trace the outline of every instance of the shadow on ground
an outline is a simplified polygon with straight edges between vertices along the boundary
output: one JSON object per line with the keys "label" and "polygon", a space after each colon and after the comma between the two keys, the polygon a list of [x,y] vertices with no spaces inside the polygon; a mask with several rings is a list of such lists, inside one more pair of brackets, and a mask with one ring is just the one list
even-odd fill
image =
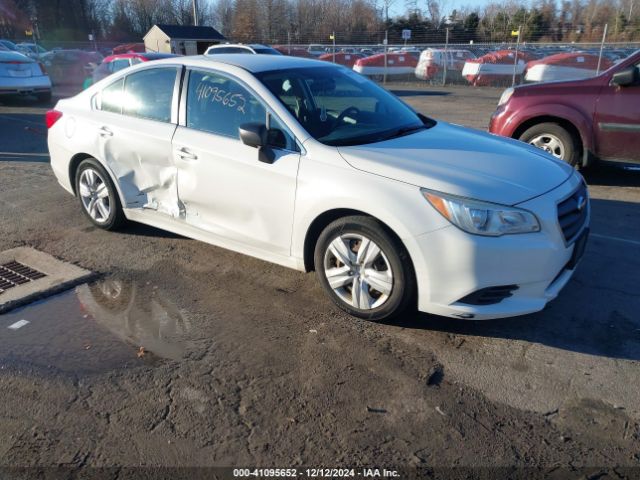
{"label": "shadow on ground", "polygon": [[536,343],[563,350],[603,357],[640,361],[640,296],[638,288],[640,284],[640,209],[639,203],[592,199],[592,212],[597,221],[592,223],[592,233],[608,233],[618,225],[616,219],[624,219],[628,226],[619,234],[629,241],[623,241],[603,235],[591,237],[584,257],[572,279],[556,299],[549,303],[542,312],[514,318],[483,321],[473,321],[442,317],[419,313],[408,316],[389,324],[410,329],[430,330],[471,337],[508,339]]}

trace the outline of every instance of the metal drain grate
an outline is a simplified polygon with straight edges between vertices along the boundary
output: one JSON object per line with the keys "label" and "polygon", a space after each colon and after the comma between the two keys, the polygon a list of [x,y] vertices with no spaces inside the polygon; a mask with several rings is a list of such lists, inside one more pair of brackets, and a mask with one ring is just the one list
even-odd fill
{"label": "metal drain grate", "polygon": [[0,294],[11,288],[45,277],[45,274],[28,266],[16,261],[13,261],[0,265]]}

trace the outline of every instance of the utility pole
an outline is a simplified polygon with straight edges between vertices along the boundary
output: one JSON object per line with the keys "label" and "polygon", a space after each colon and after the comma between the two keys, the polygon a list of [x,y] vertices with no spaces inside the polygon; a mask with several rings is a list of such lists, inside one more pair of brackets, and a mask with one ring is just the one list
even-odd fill
{"label": "utility pole", "polygon": [[337,62],[336,61],[336,42],[335,31],[334,31],[331,36],[331,37],[333,41],[333,63]]}
{"label": "utility pole", "polygon": [[32,29],[32,35],[34,43],[36,46],[36,52],[39,57],[38,45],[39,35],[38,24],[38,20],[36,16],[31,17]]}
{"label": "utility pole", "polygon": [[446,85],[447,73],[447,68],[449,60],[448,54],[449,34],[449,29],[447,26],[446,31],[445,47],[444,52],[443,73],[443,86]]}
{"label": "utility pole", "polygon": [[387,63],[388,57],[387,58],[388,48],[388,30],[385,31],[384,46],[384,67],[383,80],[383,84],[386,84],[387,78],[387,69],[388,61]]}
{"label": "utility pole", "polygon": [[193,10],[193,16],[194,26],[198,26],[197,6],[197,0],[192,0]]}
{"label": "utility pole", "polygon": [[[518,56],[522,30],[522,26],[521,24],[518,28],[517,35],[517,40],[515,52],[514,64],[513,68],[512,87],[515,85],[516,75],[516,71],[518,63]],[[512,34],[513,36],[513,31]]]}

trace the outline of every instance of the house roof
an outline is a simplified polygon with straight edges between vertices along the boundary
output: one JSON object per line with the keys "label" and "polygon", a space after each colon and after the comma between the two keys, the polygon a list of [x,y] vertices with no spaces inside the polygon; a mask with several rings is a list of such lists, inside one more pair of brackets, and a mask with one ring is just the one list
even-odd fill
{"label": "house roof", "polygon": [[162,30],[165,34],[171,38],[194,40],[225,40],[226,38],[216,30],[214,28],[207,26],[172,25],[162,24],[156,24],[155,26]]}

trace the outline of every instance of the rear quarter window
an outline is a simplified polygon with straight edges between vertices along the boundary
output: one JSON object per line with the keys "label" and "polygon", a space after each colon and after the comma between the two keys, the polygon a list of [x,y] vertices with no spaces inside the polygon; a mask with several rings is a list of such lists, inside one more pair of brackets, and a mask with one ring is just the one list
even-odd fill
{"label": "rear quarter window", "polygon": [[124,91],[125,104],[123,106],[123,113],[130,116],[164,122],[170,122],[173,96],[177,72],[176,68],[153,68],[131,74],[126,77]]}

